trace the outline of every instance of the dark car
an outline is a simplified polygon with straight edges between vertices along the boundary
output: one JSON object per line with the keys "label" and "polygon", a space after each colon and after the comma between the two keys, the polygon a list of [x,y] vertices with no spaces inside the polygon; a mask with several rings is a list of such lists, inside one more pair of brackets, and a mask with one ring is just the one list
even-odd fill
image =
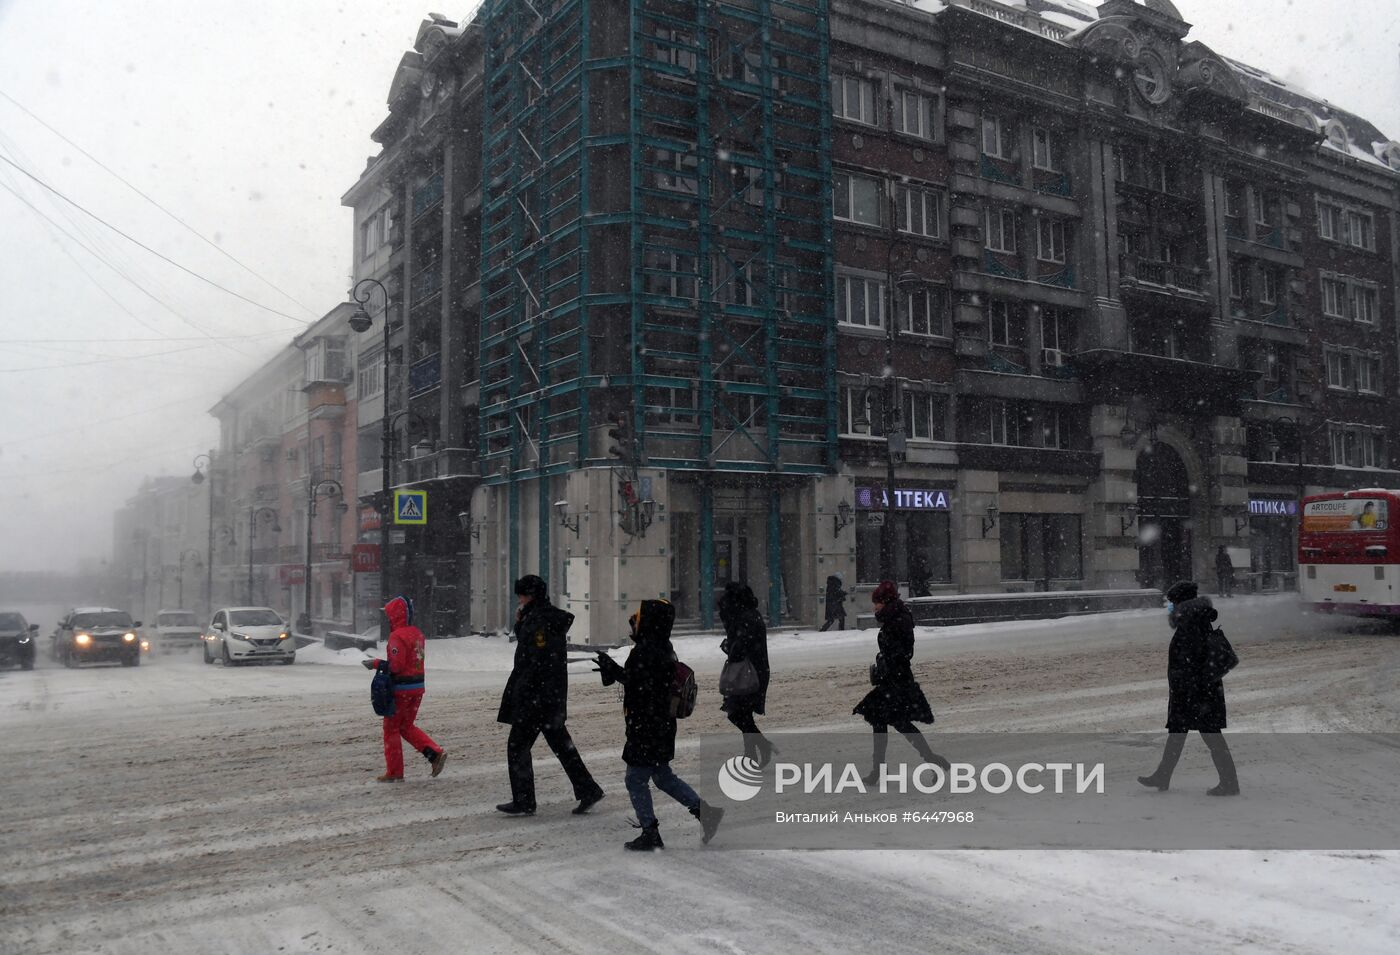
{"label": "dark car", "polygon": [[143,643],[137,631],[142,623],[133,621],[125,611],[109,608],[87,607],[76,608],[63,618],[54,632],[52,654],[55,660],[70,668],[86,662],[119,662],[124,666],[139,666]]}
{"label": "dark car", "polygon": [[29,625],[23,615],[16,612],[0,611],[0,666],[19,666],[25,670],[32,670],[35,662],[35,648],[36,634],[39,628],[37,624]]}

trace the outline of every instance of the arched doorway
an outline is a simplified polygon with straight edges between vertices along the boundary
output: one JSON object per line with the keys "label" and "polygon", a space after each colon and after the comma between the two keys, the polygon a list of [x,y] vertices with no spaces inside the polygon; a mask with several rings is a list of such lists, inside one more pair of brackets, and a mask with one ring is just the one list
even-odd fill
{"label": "arched doorway", "polygon": [[1142,586],[1167,589],[1172,583],[1192,577],[1191,513],[1192,509],[1190,480],[1185,464],[1176,450],[1164,443],[1155,442],[1139,453],[1136,470],[1139,521],[1139,581]]}

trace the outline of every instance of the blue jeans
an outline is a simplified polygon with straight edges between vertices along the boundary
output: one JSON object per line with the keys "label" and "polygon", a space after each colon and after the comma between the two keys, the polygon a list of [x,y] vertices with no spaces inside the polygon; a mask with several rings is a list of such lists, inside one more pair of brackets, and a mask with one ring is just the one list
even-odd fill
{"label": "blue jeans", "polygon": [[655,767],[628,766],[625,778],[626,786],[641,827],[649,827],[657,823],[649,783],[654,781],[658,789],[667,794],[692,811],[702,804],[699,795],[673,772],[668,764]]}

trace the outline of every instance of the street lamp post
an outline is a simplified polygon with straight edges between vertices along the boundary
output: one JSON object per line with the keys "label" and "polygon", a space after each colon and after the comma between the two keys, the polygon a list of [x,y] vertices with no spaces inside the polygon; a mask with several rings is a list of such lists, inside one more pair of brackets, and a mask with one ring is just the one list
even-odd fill
{"label": "street lamp post", "polygon": [[256,522],[259,517],[272,517],[272,533],[280,533],[281,529],[277,512],[269,507],[256,507],[250,506],[249,513],[248,557],[247,604],[251,606],[253,602],[254,562],[254,550],[253,546],[256,530]]}
{"label": "street lamp post", "polygon": [[[312,551],[313,543],[313,526],[316,513],[316,503],[324,488],[328,496],[343,496],[343,486],[336,479],[325,479],[320,481],[308,481],[308,491],[304,575],[303,587],[304,593],[304,604],[303,615],[308,634],[311,629]],[[343,513],[349,506],[342,501],[337,508],[338,513]]]}
{"label": "street lamp post", "polygon": [[213,451],[199,455],[193,461],[195,471],[191,478],[192,483],[199,485],[205,481],[204,467],[209,467],[209,491],[206,575],[204,598],[206,616],[212,614],[212,581],[214,557],[214,510]]}
{"label": "street lamp post", "polygon": [[[1265,445],[1270,458],[1276,458],[1282,446],[1275,430],[1278,424],[1287,424],[1293,428],[1296,444],[1294,456],[1294,466],[1297,506],[1299,510],[1298,521],[1301,527],[1302,513],[1302,501],[1304,496],[1305,486],[1303,471],[1304,461],[1304,429],[1300,420],[1289,415],[1280,415],[1273,418]],[[1307,432],[1312,434],[1321,429],[1315,427]],[[1297,542],[1295,537],[1295,547]]]}
{"label": "street lamp post", "polygon": [[384,301],[383,358],[384,362],[383,403],[381,442],[381,458],[382,482],[380,508],[380,603],[387,600],[391,591],[390,528],[391,503],[392,435],[389,408],[390,366],[390,338],[391,332],[389,319],[390,299],[387,288],[376,279],[365,278],[352,288],[351,297],[359,306],[348,321],[350,328],[357,333],[365,333],[372,327],[372,320],[365,307],[372,297],[372,289],[377,286]]}

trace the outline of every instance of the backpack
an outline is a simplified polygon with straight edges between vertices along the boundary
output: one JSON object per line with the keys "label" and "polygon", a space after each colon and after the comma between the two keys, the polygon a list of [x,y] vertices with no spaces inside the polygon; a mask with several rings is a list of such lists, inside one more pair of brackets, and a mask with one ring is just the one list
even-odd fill
{"label": "backpack", "polygon": [[387,717],[395,715],[395,696],[393,688],[393,680],[387,666],[382,665],[377,667],[371,682],[371,704],[376,715]]}
{"label": "backpack", "polygon": [[698,693],[698,688],[693,669],[677,660],[674,666],[674,674],[671,686],[670,703],[670,712],[675,719],[685,719],[694,712]]}
{"label": "backpack", "polygon": [[1221,679],[1238,665],[1238,657],[1222,629],[1217,628],[1210,631],[1206,639],[1206,665],[1212,679]]}

